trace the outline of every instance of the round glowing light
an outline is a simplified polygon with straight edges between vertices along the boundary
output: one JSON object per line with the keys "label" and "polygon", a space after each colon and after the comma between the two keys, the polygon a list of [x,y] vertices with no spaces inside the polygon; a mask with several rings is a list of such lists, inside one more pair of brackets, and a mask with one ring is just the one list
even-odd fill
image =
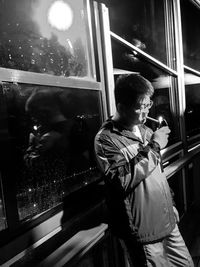
{"label": "round glowing light", "polygon": [[73,18],[73,14],[72,10],[68,4],[62,1],[55,1],[50,7],[48,11],[48,21],[50,25],[58,30],[62,30],[63,31],[69,29],[72,24]]}
{"label": "round glowing light", "polygon": [[161,124],[163,122],[163,118],[164,117],[160,116],[158,118],[159,123]]}
{"label": "round glowing light", "polygon": [[38,130],[38,126],[36,125],[34,125],[33,128],[36,132]]}

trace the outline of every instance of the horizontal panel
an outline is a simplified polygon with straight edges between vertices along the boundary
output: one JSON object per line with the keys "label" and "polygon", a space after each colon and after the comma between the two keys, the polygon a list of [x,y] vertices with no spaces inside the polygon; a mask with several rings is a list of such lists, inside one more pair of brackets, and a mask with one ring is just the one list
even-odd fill
{"label": "horizontal panel", "polygon": [[56,250],[42,262],[41,261],[41,265],[44,267],[52,266],[50,267],[57,267],[64,266],[70,263],[74,258],[77,261],[86,254],[89,250],[90,249],[99,242],[102,237],[105,236],[105,232],[108,228],[107,224],[102,223],[98,226],[90,229],[81,231],[79,232],[64,244]]}
{"label": "horizontal panel", "polygon": [[17,82],[22,83],[37,84],[53,86],[67,87],[74,88],[80,88],[87,89],[100,90],[101,86],[101,84],[97,82],[96,82],[92,79],[86,78],[66,77],[59,77],[48,74],[41,74],[35,73],[16,70],[13,70],[4,68],[0,68],[0,81],[5,81],[17,83]]}
{"label": "horizontal panel", "polygon": [[111,36],[112,38],[131,50],[135,51],[136,53],[136,55],[142,56],[145,60],[155,65],[159,68],[176,77],[178,75],[177,72],[170,68],[166,65],[161,62],[143,51],[134,45],[127,41],[122,38],[116,34],[112,32],[111,31]]}
{"label": "horizontal panel", "polygon": [[169,178],[184,167],[185,165],[189,164],[189,162],[195,158],[195,157],[200,155],[200,149],[198,146],[197,148],[186,154],[181,158],[171,164],[164,169],[166,170],[164,170],[167,177],[168,178]]}
{"label": "horizontal panel", "polygon": [[[77,214],[69,220],[63,223],[63,216],[65,216],[65,210],[61,211],[55,215],[29,230],[27,232],[16,238],[11,242],[0,248],[0,262],[1,266],[5,267],[10,266],[14,264],[22,266],[29,266],[31,260],[39,262],[38,261],[45,258],[43,254],[47,255],[52,252],[51,256],[49,256],[55,260],[54,256],[60,254],[60,246],[62,247],[63,242],[67,242],[67,244],[70,244],[72,240],[76,241],[76,236],[80,236],[80,234],[75,235],[80,229],[80,225],[82,226],[85,221],[86,220],[90,219],[88,231],[82,231],[84,238],[92,232],[95,236],[88,236],[88,242],[95,244],[99,236],[109,227],[105,224],[99,224],[99,226],[93,225],[96,228],[91,228],[93,224],[90,224],[94,216],[100,213],[101,215],[102,204],[104,207],[105,203],[104,201],[99,203],[96,203],[92,206],[88,207],[81,212]],[[73,252],[78,250],[75,246],[71,248],[67,246]],[[52,247],[55,245],[57,249],[54,254],[52,251]],[[87,242],[81,246],[87,248],[88,244]],[[66,243],[64,243],[63,247],[66,247]],[[37,254],[38,259],[34,258]]]}

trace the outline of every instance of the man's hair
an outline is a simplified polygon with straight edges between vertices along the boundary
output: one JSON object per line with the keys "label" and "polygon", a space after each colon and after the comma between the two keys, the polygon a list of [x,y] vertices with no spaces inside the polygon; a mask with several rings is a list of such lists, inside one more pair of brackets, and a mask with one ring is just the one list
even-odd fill
{"label": "man's hair", "polygon": [[142,76],[138,74],[123,74],[118,77],[116,81],[115,88],[114,92],[116,105],[119,103],[123,104],[129,107],[138,103],[141,98],[147,96],[151,97],[154,93],[154,89],[151,83],[146,79]]}
{"label": "man's hair", "polygon": [[58,92],[54,91],[46,90],[39,90],[37,87],[31,94],[27,100],[25,106],[25,110],[30,113],[36,111],[36,110],[44,107],[52,110],[53,109],[57,109],[59,106],[59,98]]}

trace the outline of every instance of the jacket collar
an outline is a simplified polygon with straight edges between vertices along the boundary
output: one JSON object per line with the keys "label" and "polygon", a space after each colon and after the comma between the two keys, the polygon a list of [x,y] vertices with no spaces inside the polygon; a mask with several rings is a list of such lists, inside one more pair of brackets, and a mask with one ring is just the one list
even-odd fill
{"label": "jacket collar", "polygon": [[[126,129],[118,123],[117,122],[112,120],[112,118],[111,116],[108,120],[103,123],[102,128],[107,129],[108,129],[112,132],[114,132],[118,134],[134,140],[136,140],[142,143],[141,139],[136,136],[133,132]],[[145,142],[146,141],[150,142],[151,134],[150,129],[145,126],[146,125],[140,124],[142,125],[138,125],[138,126],[140,130],[143,141],[144,144]]]}

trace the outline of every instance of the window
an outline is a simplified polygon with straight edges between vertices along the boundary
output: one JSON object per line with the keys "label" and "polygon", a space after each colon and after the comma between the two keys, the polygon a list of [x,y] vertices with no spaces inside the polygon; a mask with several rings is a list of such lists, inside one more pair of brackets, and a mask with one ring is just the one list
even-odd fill
{"label": "window", "polygon": [[199,17],[200,13],[200,9],[199,6],[194,4],[195,1],[188,1],[182,0],[181,3],[182,30],[183,34],[184,65],[185,73],[184,77],[185,85],[186,108],[185,113],[186,134],[189,141],[194,143],[194,140],[198,141],[198,136],[200,133],[200,123],[199,119],[200,105],[200,100],[199,96],[200,88],[200,52],[199,47],[200,43],[199,32],[200,21]]}
{"label": "window", "polygon": [[199,118],[200,110],[200,77],[190,72],[186,71],[185,74],[185,84],[186,104],[185,118],[186,126],[186,130],[187,138],[190,138],[196,135],[200,134],[200,122]]}
{"label": "window", "polygon": [[[106,106],[102,97],[102,88],[100,83],[96,81],[94,58],[94,52],[91,27],[90,8],[89,2],[81,0],[74,1],[70,0],[58,1],[21,0],[13,1],[9,0],[0,2],[0,30],[2,38],[0,44],[1,57],[0,62],[0,74],[1,78],[0,91],[0,126],[1,160],[0,201],[0,230],[4,230],[8,226],[10,235],[24,222],[37,217],[42,214],[46,213],[45,218],[49,216],[46,212],[57,208],[69,194],[99,180],[101,176],[97,168],[93,151],[93,139],[101,124],[104,116],[102,105]],[[12,192],[7,193],[12,183]],[[2,193],[6,191],[6,198]]]}
{"label": "window", "polygon": [[101,117],[100,94],[98,90],[84,90],[33,85],[27,84],[16,84],[4,82],[2,87],[6,105],[7,123],[8,127],[4,130],[8,132],[7,140],[8,146],[4,152],[4,156],[8,159],[10,154],[14,155],[7,168],[13,167],[13,178],[17,183],[17,190],[16,194],[19,218],[20,220],[29,218],[33,216],[41,213],[59,204],[66,195],[99,178],[99,173],[96,166],[93,153],[93,139],[101,123]]}
{"label": "window", "polygon": [[184,60],[184,64],[191,68],[195,69],[199,71],[200,71],[200,29],[200,8],[198,8],[191,2],[193,1],[185,0],[181,0],[181,8],[182,26],[183,40]]}
{"label": "window", "polygon": [[[168,10],[165,5],[165,1],[156,0],[152,1],[141,0],[133,1],[127,0],[125,5],[123,1],[117,0],[119,1],[107,1],[107,5],[109,8],[110,19],[110,23],[111,31],[115,33],[130,43],[134,45],[138,48],[154,57],[162,62],[167,65],[168,63],[168,56],[169,50],[167,38],[168,34],[167,30],[168,24],[167,20]],[[169,22],[172,24],[173,19]]]}
{"label": "window", "polygon": [[6,1],[1,1],[0,6],[1,13],[0,20],[0,28],[1,36],[0,49],[1,53],[0,64],[1,67],[39,73],[42,73],[65,77],[72,76],[94,78],[93,66],[91,65],[90,42],[88,37],[87,17],[84,6],[83,0],[47,1],[33,0],[8,0]]}

